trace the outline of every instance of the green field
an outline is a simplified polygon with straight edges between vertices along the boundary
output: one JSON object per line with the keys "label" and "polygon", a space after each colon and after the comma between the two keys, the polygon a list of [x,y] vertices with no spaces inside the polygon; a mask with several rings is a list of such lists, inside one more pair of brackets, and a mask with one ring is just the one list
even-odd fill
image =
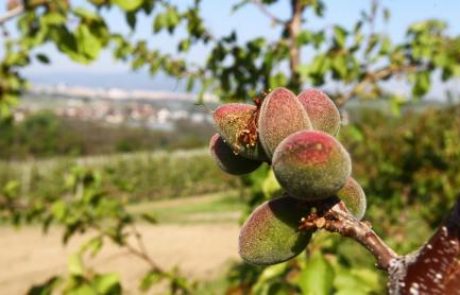
{"label": "green field", "polygon": [[128,209],[131,213],[138,214],[148,213],[153,215],[161,224],[170,223],[188,224],[226,222],[234,222],[238,221],[242,211],[245,206],[239,192],[235,191],[226,191],[217,193],[196,196],[192,196],[178,200],[165,200],[139,203],[139,204],[129,206]]}
{"label": "green field", "polygon": [[207,149],[196,149],[192,150],[180,150],[172,152],[161,151],[84,157],[59,157],[41,160],[0,162],[0,189],[9,185],[17,186],[17,195],[25,198],[56,197],[66,193],[66,182],[73,171],[77,169],[90,171],[100,176],[102,189],[113,197],[120,198],[129,202],[142,202],[160,199],[172,199],[237,189],[241,186],[239,178],[227,175],[218,168],[209,155]]}

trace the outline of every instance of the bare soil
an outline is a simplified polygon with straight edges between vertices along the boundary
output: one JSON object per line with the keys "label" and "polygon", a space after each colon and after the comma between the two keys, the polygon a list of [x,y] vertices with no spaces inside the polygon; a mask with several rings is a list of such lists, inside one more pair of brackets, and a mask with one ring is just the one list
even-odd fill
{"label": "bare soil", "polygon": [[[190,278],[201,280],[210,280],[223,274],[230,261],[238,261],[237,242],[239,229],[237,223],[215,223],[211,224],[177,225],[171,224],[153,226],[149,225],[139,225],[139,229],[143,236],[146,245],[151,255],[162,268],[171,269],[177,266],[182,274]],[[44,282],[48,278],[54,275],[65,273],[67,269],[67,259],[69,255],[77,250],[79,245],[85,240],[91,237],[91,232],[72,240],[66,247],[61,243],[62,229],[56,228],[44,235],[39,227],[27,227],[17,230],[7,227],[0,227],[0,294],[24,294],[32,285]],[[112,244],[107,243],[99,254],[87,263],[98,272],[110,271],[119,273],[127,294],[139,294],[137,290],[139,279],[147,269],[147,265],[136,257]]]}

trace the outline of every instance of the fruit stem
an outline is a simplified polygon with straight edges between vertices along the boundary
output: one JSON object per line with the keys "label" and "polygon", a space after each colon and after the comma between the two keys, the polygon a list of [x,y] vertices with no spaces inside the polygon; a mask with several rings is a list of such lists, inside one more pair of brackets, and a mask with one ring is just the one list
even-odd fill
{"label": "fruit stem", "polygon": [[363,245],[376,259],[377,263],[377,267],[383,270],[389,271],[391,265],[399,256],[372,230],[371,225],[367,222],[360,221],[353,216],[348,210],[343,202],[337,199],[334,199],[329,202],[323,202],[318,204],[316,213],[312,213],[301,220],[300,230],[312,230],[323,229],[332,232],[336,232],[343,236],[351,238]]}

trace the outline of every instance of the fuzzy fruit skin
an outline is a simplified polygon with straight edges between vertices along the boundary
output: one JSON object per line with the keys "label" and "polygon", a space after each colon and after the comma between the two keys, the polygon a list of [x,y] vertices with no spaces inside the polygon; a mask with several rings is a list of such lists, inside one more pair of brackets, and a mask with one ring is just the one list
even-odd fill
{"label": "fuzzy fruit skin", "polygon": [[312,88],[305,90],[298,95],[298,99],[306,110],[311,122],[313,129],[323,131],[332,135],[335,136],[338,134],[340,127],[341,121],[340,114],[336,106],[332,100],[323,92],[317,89]]}
{"label": "fuzzy fruit skin", "polygon": [[349,176],[345,185],[338,191],[337,196],[343,201],[350,212],[359,220],[363,218],[366,210],[367,204],[366,196],[361,186],[356,180]]}
{"label": "fuzzy fruit skin", "polygon": [[[257,110],[256,106],[239,103],[230,103],[219,106],[213,113],[213,118],[218,132],[235,153],[243,157],[250,159],[264,161],[268,159],[258,139],[252,144],[246,144],[240,141],[240,135],[248,130],[248,126],[255,120],[255,114]],[[254,128],[254,133],[257,133]]]}
{"label": "fuzzy fruit skin", "polygon": [[243,226],[240,233],[239,240],[239,253],[243,260],[249,263],[259,265],[267,265],[279,263],[290,259],[296,256],[304,250],[311,238],[311,232],[301,231],[298,228],[301,218],[309,214],[310,209],[300,200],[286,196],[283,196],[264,203],[254,210]]}
{"label": "fuzzy fruit skin", "polygon": [[278,144],[285,138],[291,134],[303,129],[311,129],[312,127],[307,113],[295,95],[289,90],[285,88],[276,88],[265,97],[262,103],[258,123],[258,129],[261,143],[268,156],[271,158]]}
{"label": "fuzzy fruit skin", "polygon": [[345,184],[351,173],[351,160],[349,154],[345,149],[335,138],[328,134],[320,131],[300,131],[291,135],[281,142],[277,148],[274,155],[272,165],[275,175],[281,185],[291,196],[302,199],[311,200],[315,200],[324,199],[335,195]]}
{"label": "fuzzy fruit skin", "polygon": [[263,162],[252,160],[235,155],[231,148],[226,144],[220,135],[216,133],[211,137],[209,145],[209,149],[212,156],[219,166],[223,171],[233,175],[241,175],[246,174],[252,172],[258,168]]}

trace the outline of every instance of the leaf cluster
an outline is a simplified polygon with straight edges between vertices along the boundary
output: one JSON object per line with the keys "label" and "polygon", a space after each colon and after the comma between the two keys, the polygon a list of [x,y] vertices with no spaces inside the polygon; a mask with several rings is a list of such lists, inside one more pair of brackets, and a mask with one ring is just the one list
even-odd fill
{"label": "leaf cluster", "polygon": [[[458,63],[460,47],[459,37],[448,35],[446,23],[438,20],[427,20],[408,26],[404,41],[396,42],[386,33],[376,30],[390,21],[390,11],[374,1],[368,11],[364,10],[360,18],[350,28],[336,24],[318,30],[310,29],[303,17],[298,32],[294,33],[288,29],[292,19],[281,19],[270,8],[280,1],[241,1],[234,8],[233,14],[248,5],[255,5],[273,21],[279,35],[271,41],[263,36],[256,36],[242,43],[236,30],[217,37],[202,16],[202,3],[198,0],[185,7],[176,5],[174,1],[161,0],[88,0],[84,7],[78,7],[64,0],[52,0],[25,6],[25,11],[16,22],[19,30],[19,36],[4,40],[5,54],[0,65],[0,109],[4,117],[15,102],[18,94],[25,89],[26,82],[20,74],[21,69],[30,65],[33,60],[44,63],[52,63],[52,58],[36,51],[46,44],[54,44],[61,53],[78,63],[90,63],[98,58],[102,50],[111,50],[116,59],[129,63],[134,70],[145,68],[153,75],[161,72],[173,77],[187,80],[187,91],[212,91],[224,100],[243,100],[279,86],[285,86],[298,90],[306,83],[320,86],[335,81],[342,87],[333,95],[339,105],[356,96],[372,98],[379,98],[386,92],[392,93],[382,82],[397,77],[405,77],[410,84],[414,97],[422,97],[430,90],[434,73],[441,71],[443,81],[460,76]],[[126,24],[132,31],[136,31],[138,15],[145,14],[152,18],[152,35],[169,34],[176,44],[177,52],[161,52],[145,40],[134,40],[128,35],[121,34],[107,24],[103,11],[118,9],[125,15]],[[326,12],[326,1],[299,1],[293,1],[301,6],[301,16],[313,11],[313,19],[323,17]],[[202,64],[188,59],[186,53],[195,48],[205,46],[209,53]],[[313,55],[309,61],[293,60],[292,50],[303,52],[312,51]],[[186,32],[185,36],[176,37],[179,29]],[[286,63],[292,64],[288,69]]]}

